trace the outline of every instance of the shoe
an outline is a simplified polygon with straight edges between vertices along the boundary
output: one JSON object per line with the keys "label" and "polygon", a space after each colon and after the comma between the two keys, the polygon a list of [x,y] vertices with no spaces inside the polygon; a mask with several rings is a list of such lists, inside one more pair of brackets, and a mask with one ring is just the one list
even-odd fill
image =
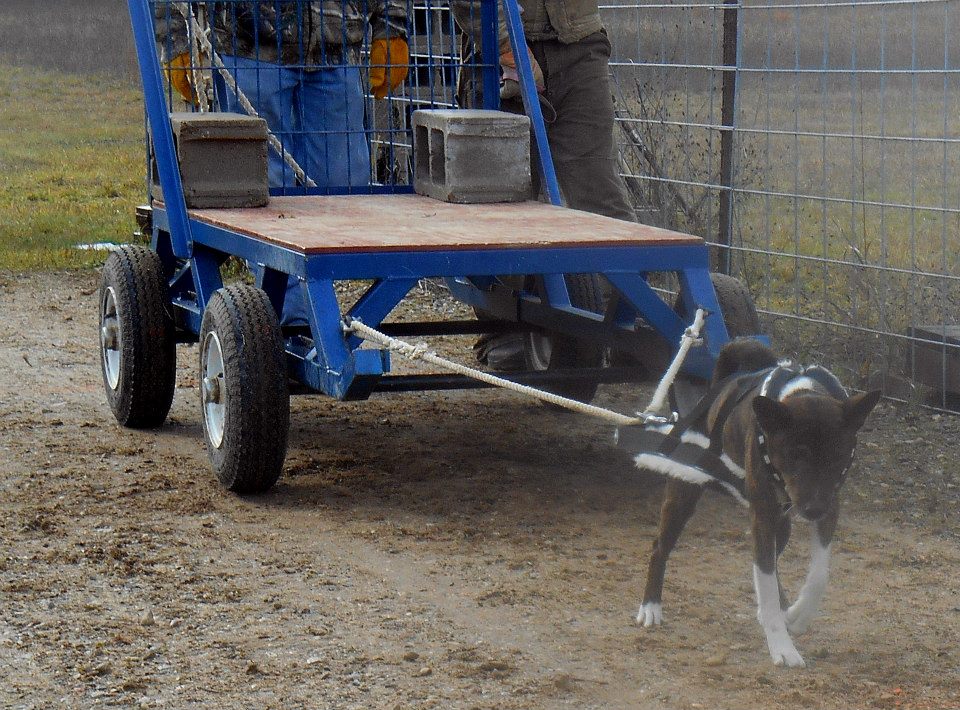
{"label": "shoe", "polygon": [[502,372],[513,372],[525,370],[524,340],[522,332],[509,332],[507,333],[494,333],[482,335],[473,346],[477,361],[492,370]]}

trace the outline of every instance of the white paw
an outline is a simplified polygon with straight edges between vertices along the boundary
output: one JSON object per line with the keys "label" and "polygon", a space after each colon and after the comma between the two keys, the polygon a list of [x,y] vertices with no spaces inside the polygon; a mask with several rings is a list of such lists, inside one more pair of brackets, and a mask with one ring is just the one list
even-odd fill
{"label": "white paw", "polygon": [[792,634],[798,635],[806,632],[815,616],[815,611],[811,611],[798,600],[786,610],[785,615],[787,630]]}
{"label": "white paw", "polygon": [[662,622],[662,604],[658,602],[644,602],[641,606],[636,617],[636,623],[646,627],[659,626]]}
{"label": "white paw", "polygon": [[805,663],[803,659],[788,636],[785,634],[774,636],[768,636],[768,649],[774,664],[777,666],[796,667],[805,667]]}

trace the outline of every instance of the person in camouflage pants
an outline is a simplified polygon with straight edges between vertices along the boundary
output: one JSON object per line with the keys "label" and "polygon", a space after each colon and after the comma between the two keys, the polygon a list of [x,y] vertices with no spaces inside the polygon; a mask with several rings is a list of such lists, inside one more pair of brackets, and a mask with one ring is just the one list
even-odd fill
{"label": "person in camouflage pants", "polygon": [[[364,101],[360,67],[361,49],[370,27],[370,92],[377,98],[384,98],[406,78],[408,58],[407,35],[407,0],[279,0],[260,2],[190,2],[193,11],[213,29],[211,43],[243,92],[283,146],[320,187],[361,187],[370,183],[370,156],[364,128]],[[198,98],[192,79],[190,44],[195,39],[181,10],[187,3],[155,0],[154,9],[156,38],[171,86],[189,103],[196,103]],[[269,181],[273,187],[292,187],[298,183],[292,170],[274,150],[270,150]],[[220,111],[244,112],[236,96],[215,69],[214,86]]]}

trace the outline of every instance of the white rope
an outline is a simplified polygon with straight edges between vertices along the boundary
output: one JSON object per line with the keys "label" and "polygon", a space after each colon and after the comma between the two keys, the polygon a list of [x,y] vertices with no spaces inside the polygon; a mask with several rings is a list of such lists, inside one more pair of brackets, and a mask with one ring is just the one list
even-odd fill
{"label": "white rope", "polygon": [[[198,100],[200,113],[210,112],[210,102],[205,78],[200,68],[201,66],[202,41],[207,39],[206,32],[200,29],[200,25],[191,6],[186,6],[190,16],[183,18],[188,21],[194,29],[192,33],[194,40],[189,42],[191,64],[190,69],[192,78],[191,85]],[[183,14],[185,9],[180,6],[179,11]],[[198,90],[203,85],[204,91]]]}
{"label": "white rope", "polygon": [[669,388],[673,383],[688,352],[693,345],[700,342],[699,335],[704,324],[705,313],[703,309],[697,309],[694,321],[686,330],[681,338],[681,343],[677,353],[660,382],[648,407],[638,416],[646,422],[662,418],[669,392]]}
{"label": "white rope", "polygon": [[[196,19],[189,4],[185,2],[178,2],[173,4],[191,26],[194,35],[199,41],[202,51],[206,52],[211,58],[212,64],[216,67],[231,91],[233,91],[244,110],[249,116],[260,117],[256,110],[237,84],[235,79],[221,59],[214,51],[207,34]],[[290,168],[301,183],[308,187],[316,187],[317,183],[309,177],[291,154],[284,149],[279,139],[270,131],[268,125],[268,142]],[[193,64],[193,52],[195,48],[191,47],[191,61]]]}
{"label": "white rope", "polygon": [[[662,410],[663,401],[657,402],[657,395],[640,417],[633,417],[514,382],[440,357],[424,343],[411,344],[391,337],[364,324],[358,319],[354,318],[343,324],[344,331],[355,334],[412,360],[420,360],[453,372],[499,387],[530,396],[573,411],[604,419],[618,425],[646,424],[652,418],[663,422],[667,419],[651,414]],[[704,315],[702,310],[698,310],[693,324],[684,332],[680,348],[658,387],[657,392],[668,390],[691,346],[699,340],[699,332],[702,327]],[[666,394],[660,399],[665,400]]]}

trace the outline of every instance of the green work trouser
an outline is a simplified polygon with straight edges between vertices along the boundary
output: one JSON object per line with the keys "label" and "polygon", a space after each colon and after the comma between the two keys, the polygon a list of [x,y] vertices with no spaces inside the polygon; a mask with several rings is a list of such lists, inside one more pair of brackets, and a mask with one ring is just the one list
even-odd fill
{"label": "green work trouser", "polygon": [[[608,69],[611,47],[605,32],[597,32],[575,43],[564,44],[555,39],[528,43],[544,74],[546,88],[542,95],[548,105],[543,107],[547,134],[563,199],[567,207],[636,222],[623,180],[618,171],[617,154],[613,136],[614,112]],[[534,196],[540,193],[540,173],[535,151],[533,149],[531,169],[534,179]],[[518,99],[504,102],[503,109],[522,114],[522,103]]]}

